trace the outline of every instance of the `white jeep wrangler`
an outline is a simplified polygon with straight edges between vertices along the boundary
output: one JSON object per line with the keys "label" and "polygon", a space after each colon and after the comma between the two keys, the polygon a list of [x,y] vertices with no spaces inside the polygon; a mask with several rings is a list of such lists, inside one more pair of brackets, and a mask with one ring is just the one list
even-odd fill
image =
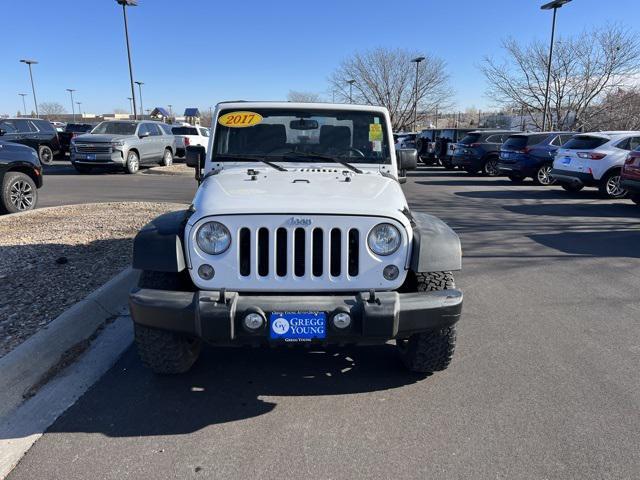
{"label": "white jeep wrangler", "polygon": [[413,149],[394,151],[389,112],[381,107],[349,105],[260,102],[220,103],[216,108],[209,148],[188,147],[186,163],[195,168],[200,186],[189,209],[162,215],[143,228],[134,239],[133,267],[142,270],[139,286],[129,297],[138,351],[143,362],[155,372],[165,374],[186,372],[198,358],[202,341],[221,346],[296,344],[319,346],[382,343],[394,339],[403,363],[414,372],[443,371],[451,362],[455,341],[455,325],[461,314],[463,294],[455,288],[452,271],[461,269],[461,249],[458,237],[444,222],[430,215],[410,211],[399,183],[398,172],[416,167],[417,152]]}

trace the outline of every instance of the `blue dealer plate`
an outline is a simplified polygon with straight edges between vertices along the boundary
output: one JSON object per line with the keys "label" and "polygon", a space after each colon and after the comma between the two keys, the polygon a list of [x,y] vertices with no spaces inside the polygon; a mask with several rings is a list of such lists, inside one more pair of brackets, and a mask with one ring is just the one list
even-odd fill
{"label": "blue dealer plate", "polygon": [[571,162],[571,157],[565,157],[562,159],[562,163],[565,165],[569,165]]}
{"label": "blue dealer plate", "polygon": [[315,339],[322,339],[326,338],[326,314],[323,312],[274,312],[270,314],[269,326],[270,336],[270,340],[283,340],[287,342],[308,342]]}
{"label": "blue dealer plate", "polygon": [[87,154],[86,157],[87,160],[94,160],[96,159],[96,155],[94,154]]}

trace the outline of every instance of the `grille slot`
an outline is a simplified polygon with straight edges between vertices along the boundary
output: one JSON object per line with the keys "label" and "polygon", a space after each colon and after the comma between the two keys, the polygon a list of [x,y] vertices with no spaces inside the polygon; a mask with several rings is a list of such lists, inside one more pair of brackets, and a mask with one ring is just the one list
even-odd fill
{"label": "grille slot", "polygon": [[358,275],[359,271],[359,231],[356,229],[350,229],[348,235],[348,271],[350,276],[354,277]]}
{"label": "grille slot", "polygon": [[339,228],[335,228],[331,230],[330,247],[330,274],[335,277],[340,276],[341,270],[341,253],[342,249],[341,238],[341,232]]}
{"label": "grille slot", "polygon": [[288,254],[287,245],[288,239],[287,234],[287,230],[284,228],[278,228],[276,232],[276,274],[281,277],[287,276],[287,252]]}
{"label": "grille slot", "polygon": [[324,252],[324,233],[321,228],[316,228],[313,230],[312,243],[312,272],[313,276],[318,277],[322,276],[323,272]]}
{"label": "grille slot", "polygon": [[305,252],[306,248],[305,235],[305,228],[296,228],[294,234],[294,272],[295,276],[300,277],[304,276],[305,272]]}
{"label": "grille slot", "polygon": [[251,234],[249,228],[241,228],[239,235],[239,267],[240,275],[245,276],[249,276],[251,272]]}
{"label": "grille slot", "polygon": [[263,277],[269,275],[269,230],[266,228],[260,228],[258,231],[257,247],[258,246],[257,252],[258,258],[258,274]]}

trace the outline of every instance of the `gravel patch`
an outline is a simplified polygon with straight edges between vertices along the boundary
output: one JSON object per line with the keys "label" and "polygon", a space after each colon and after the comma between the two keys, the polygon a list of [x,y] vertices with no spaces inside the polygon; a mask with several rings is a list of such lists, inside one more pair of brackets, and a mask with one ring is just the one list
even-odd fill
{"label": "gravel patch", "polygon": [[133,237],[141,227],[159,214],[185,208],[183,204],[167,203],[119,202],[55,207],[37,210],[23,214],[2,216],[0,222],[0,358],[49,323],[71,306],[102,285],[130,264]]}
{"label": "gravel patch", "polygon": [[141,173],[146,174],[169,175],[175,175],[194,176],[195,172],[193,168],[189,167],[185,163],[177,164],[174,163],[173,165],[167,167],[161,166],[153,167],[145,169],[140,170]]}

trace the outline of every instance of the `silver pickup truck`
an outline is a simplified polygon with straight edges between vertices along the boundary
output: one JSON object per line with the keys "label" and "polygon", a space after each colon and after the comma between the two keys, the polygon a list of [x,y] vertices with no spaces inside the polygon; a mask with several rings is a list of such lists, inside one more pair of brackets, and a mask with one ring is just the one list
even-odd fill
{"label": "silver pickup truck", "polygon": [[156,164],[167,166],[172,165],[175,152],[175,140],[173,136],[167,133],[160,122],[148,121],[105,121],[97,125],[90,133],[78,136],[73,139],[70,146],[71,163],[79,173],[89,173],[95,167],[111,166],[120,168],[131,174],[136,173],[141,165]]}

